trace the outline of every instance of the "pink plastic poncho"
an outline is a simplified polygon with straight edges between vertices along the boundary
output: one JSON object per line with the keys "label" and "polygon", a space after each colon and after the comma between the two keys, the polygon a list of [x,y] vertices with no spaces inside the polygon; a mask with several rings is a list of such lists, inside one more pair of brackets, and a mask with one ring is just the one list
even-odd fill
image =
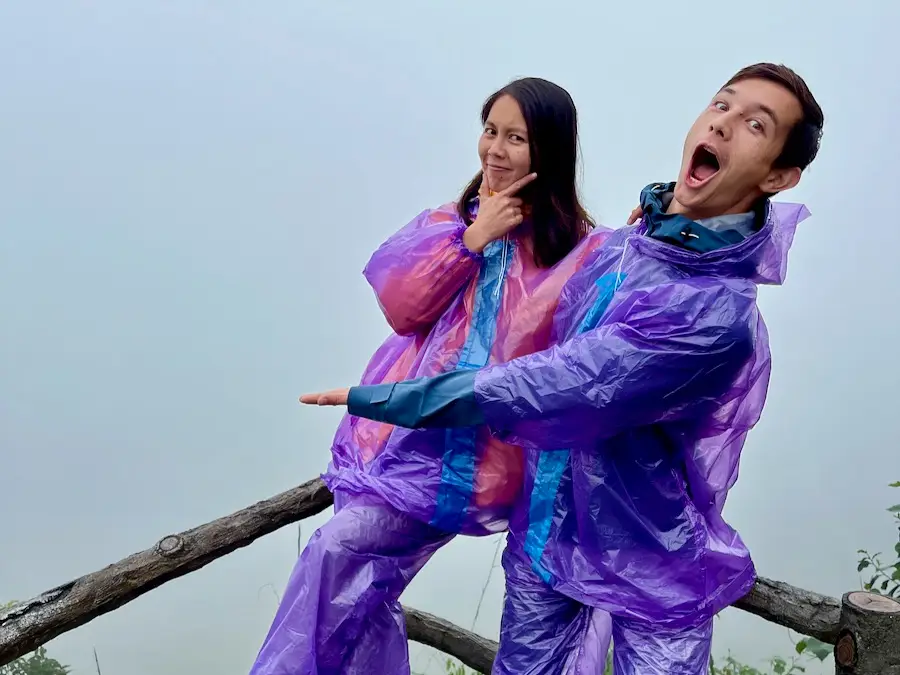
{"label": "pink plastic poncho", "polygon": [[[454,369],[476,369],[544,349],[549,344],[553,316],[563,286],[591,252],[606,240],[610,230],[595,231],[561,262],[546,270],[535,265],[529,240],[515,233],[493,242],[479,255],[468,250],[461,240],[466,226],[453,203],[424,212],[390,238],[373,255],[364,270],[393,333],[374,354],[363,375],[361,384],[377,384],[439,374]],[[332,491],[380,497],[401,512],[447,532],[485,535],[505,530],[510,508],[520,494],[525,467],[521,447],[492,437],[485,427],[456,430],[409,430],[346,415],[340,423],[332,446],[333,458],[323,478]]]}
{"label": "pink plastic poncho", "polygon": [[[314,533],[296,564],[275,617],[251,670],[251,675],[357,675],[410,673],[409,651],[399,596],[430,557],[457,533],[487,534],[507,528],[510,508],[520,494],[525,467],[521,448],[492,438],[485,427],[446,431],[412,431],[345,415],[334,438],[332,463],[323,477],[335,495],[335,515]],[[465,225],[453,204],[425,211],[376,250],[364,271],[394,332],[372,357],[361,381],[376,384],[498,363],[547,347],[561,288],[607,233],[594,234],[550,270],[535,266],[528,238],[513,234],[488,246],[481,255],[472,254],[462,242]],[[576,661],[590,672],[604,659],[609,637],[605,634],[593,637]]]}

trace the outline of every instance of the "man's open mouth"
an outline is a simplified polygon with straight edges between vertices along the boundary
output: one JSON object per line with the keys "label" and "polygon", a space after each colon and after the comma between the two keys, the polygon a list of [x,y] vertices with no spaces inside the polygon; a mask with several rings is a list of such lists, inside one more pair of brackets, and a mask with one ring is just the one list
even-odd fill
{"label": "man's open mouth", "polygon": [[700,187],[711,179],[720,170],[720,161],[714,149],[707,145],[702,144],[697,146],[692,156],[690,164],[686,175],[686,179],[690,187]]}

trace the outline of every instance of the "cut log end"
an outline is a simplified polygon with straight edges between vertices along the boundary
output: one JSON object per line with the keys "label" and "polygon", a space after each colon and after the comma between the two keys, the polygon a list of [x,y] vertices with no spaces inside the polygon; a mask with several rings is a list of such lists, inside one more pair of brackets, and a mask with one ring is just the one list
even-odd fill
{"label": "cut log end", "polygon": [[890,597],[870,592],[862,591],[855,591],[847,594],[847,601],[859,611],[881,613],[896,614],[900,615],[900,602]]}
{"label": "cut log end", "polygon": [[843,596],[839,635],[834,652],[836,675],[900,675],[900,601],[871,592],[856,591]]}
{"label": "cut log end", "polygon": [[854,667],[856,660],[856,644],[852,634],[849,632],[845,632],[840,636],[836,645],[834,653],[836,664],[845,668]]}

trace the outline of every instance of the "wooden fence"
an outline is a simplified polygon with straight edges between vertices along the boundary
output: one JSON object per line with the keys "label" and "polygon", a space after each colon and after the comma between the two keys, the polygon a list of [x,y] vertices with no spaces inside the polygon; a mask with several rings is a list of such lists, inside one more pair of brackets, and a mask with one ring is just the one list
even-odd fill
{"label": "wooden fence", "polygon": [[[319,513],[333,504],[332,496],[321,480],[316,479],[232,514],[184,532],[166,536],[152,547],[104,568],[47,591],[0,614],[0,666],[8,663],[60,635],[114,610],[172,579],[178,578],[287,525]],[[836,675],[900,675],[900,602],[870,592],[849,592],[840,600],[760,577],[750,593],[734,605],[766,620],[835,646]],[[427,613],[405,607],[409,639],[444,651],[480,673],[489,673],[498,644]]]}

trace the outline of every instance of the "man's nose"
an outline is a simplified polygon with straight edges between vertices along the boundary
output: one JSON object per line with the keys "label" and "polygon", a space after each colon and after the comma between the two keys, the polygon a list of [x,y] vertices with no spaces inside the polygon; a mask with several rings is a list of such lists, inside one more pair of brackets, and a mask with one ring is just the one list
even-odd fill
{"label": "man's nose", "polygon": [[727,113],[719,116],[710,124],[710,131],[725,140],[729,140],[731,136],[732,120],[730,116]]}

